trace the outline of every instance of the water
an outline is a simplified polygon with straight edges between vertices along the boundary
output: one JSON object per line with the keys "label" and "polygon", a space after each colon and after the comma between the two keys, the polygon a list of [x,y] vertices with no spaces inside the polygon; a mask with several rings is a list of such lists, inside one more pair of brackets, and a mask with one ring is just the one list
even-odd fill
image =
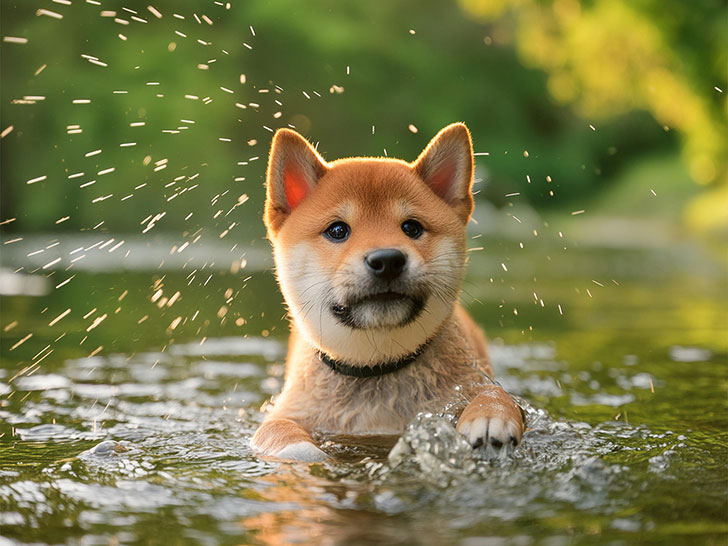
{"label": "water", "polygon": [[[78,269],[73,281],[45,296],[9,296],[2,298],[2,358],[0,368],[0,535],[0,543],[141,544],[526,544],[727,543],[728,425],[725,268],[710,251],[697,245],[647,249],[563,248],[540,243],[537,250],[520,249],[517,243],[487,241],[485,252],[473,253],[464,301],[489,332],[496,376],[507,389],[528,401],[529,429],[520,448],[509,454],[469,450],[443,415],[420,415],[401,438],[322,438],[332,461],[310,465],[258,460],[247,444],[261,417],[260,408],[282,385],[286,322],[272,274],[252,266],[233,274],[226,264],[190,282],[188,270],[108,272]],[[181,293],[171,306],[152,299],[161,286],[165,298]],[[48,281],[53,285],[68,274],[58,270]],[[52,320],[70,307],[73,311],[50,327]],[[31,331],[35,335],[14,349],[9,349]],[[88,332],[96,318],[108,316]]]}

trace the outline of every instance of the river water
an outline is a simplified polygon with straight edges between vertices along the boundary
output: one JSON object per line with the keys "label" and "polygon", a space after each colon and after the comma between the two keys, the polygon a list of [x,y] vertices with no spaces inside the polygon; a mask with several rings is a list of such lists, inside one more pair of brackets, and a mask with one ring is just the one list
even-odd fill
{"label": "river water", "polygon": [[419,415],[402,438],[322,438],[332,460],[312,465],[261,460],[250,452],[249,439],[262,417],[260,407],[281,388],[287,326],[275,280],[264,264],[213,267],[207,259],[198,268],[57,270],[36,291],[3,296],[0,387],[0,543],[139,544],[620,544],[725,544],[728,540],[728,399],[726,273],[719,253],[693,242],[665,248],[562,247],[558,242],[531,250],[511,241],[485,242],[485,251],[473,252],[463,302],[488,332],[497,380],[525,401],[530,424],[522,445],[514,453],[472,452],[441,415]]}

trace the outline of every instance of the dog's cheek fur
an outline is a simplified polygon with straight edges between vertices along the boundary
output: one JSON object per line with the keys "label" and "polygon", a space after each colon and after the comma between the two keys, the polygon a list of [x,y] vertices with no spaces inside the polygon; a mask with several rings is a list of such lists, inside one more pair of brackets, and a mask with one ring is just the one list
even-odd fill
{"label": "dog's cheek fur", "polygon": [[312,322],[324,320],[325,302],[331,290],[331,282],[330,269],[322,266],[319,260],[315,258],[315,250],[312,244],[306,243],[300,243],[289,248],[275,248],[275,260],[279,283],[291,315],[297,326],[301,327],[310,339],[312,332],[305,326]]}
{"label": "dog's cheek fur", "polygon": [[458,293],[463,273],[463,251],[451,237],[439,237],[437,242],[432,245],[433,259],[422,263],[431,291],[424,308],[416,320],[402,327],[362,330],[354,330],[338,322],[330,312],[331,296],[340,289],[335,270],[338,265],[340,276],[350,265],[345,262],[325,266],[328,250],[313,242],[300,243],[290,247],[276,247],[275,254],[279,281],[295,325],[312,345],[336,357],[364,364],[398,357],[414,350],[437,332],[442,323],[450,315]]}

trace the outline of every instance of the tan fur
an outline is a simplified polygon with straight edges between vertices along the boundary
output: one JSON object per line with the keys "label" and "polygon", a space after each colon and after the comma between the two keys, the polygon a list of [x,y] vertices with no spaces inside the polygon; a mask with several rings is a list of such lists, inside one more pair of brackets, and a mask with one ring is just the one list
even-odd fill
{"label": "tan fur", "polygon": [[520,423],[520,426],[515,429],[518,434],[514,434],[514,438],[518,441],[524,429],[523,415],[518,406],[513,403],[513,400],[503,389],[496,385],[489,385],[481,388],[480,391],[462,413],[459,420],[458,428],[461,432],[464,423],[471,422],[479,418],[484,418],[488,419],[496,417],[510,423]]}
{"label": "tan fur", "polygon": [[300,442],[312,442],[311,435],[298,423],[289,419],[277,419],[269,418],[260,426],[256,432],[254,441],[261,452],[268,453],[274,453],[278,452],[288,445]]}
{"label": "tan fur", "polygon": [[[256,452],[273,456],[288,445],[312,441],[310,432],[353,434],[399,434],[418,411],[435,411],[450,403],[469,403],[457,427],[467,437],[477,433],[504,442],[519,442],[523,428],[520,410],[506,392],[491,384],[492,372],[483,333],[457,302],[465,265],[465,228],[473,209],[472,188],[473,158],[469,133],[463,124],[451,124],[437,135],[414,163],[384,158],[352,158],[327,163],[302,137],[290,130],[280,130],[274,138],[269,163],[265,220],[274,250],[278,276],[292,319],[285,385],[274,406],[251,441]],[[367,253],[383,248],[398,249],[408,256],[406,280],[429,295],[423,311],[412,321],[399,323],[399,316],[407,313],[407,302],[382,308],[362,306],[358,312],[367,327],[352,329],[337,322],[327,306],[363,291],[368,279],[363,263]],[[356,366],[395,360],[414,351],[427,341],[427,347],[414,363],[394,373],[372,378],[354,378],[331,371],[319,359],[317,350]],[[322,233],[337,220],[351,225],[351,234],[345,242],[333,242]],[[409,238],[401,228],[403,221],[416,218],[426,230],[418,239]]]}

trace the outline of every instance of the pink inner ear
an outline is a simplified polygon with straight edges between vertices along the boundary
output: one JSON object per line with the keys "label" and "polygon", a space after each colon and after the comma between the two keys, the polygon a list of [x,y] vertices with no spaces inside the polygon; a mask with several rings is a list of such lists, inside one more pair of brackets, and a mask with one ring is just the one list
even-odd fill
{"label": "pink inner ear", "polygon": [[291,210],[295,209],[305,197],[309,190],[309,186],[304,177],[296,167],[289,166],[284,169],[284,188],[286,200]]}
{"label": "pink inner ear", "polygon": [[448,160],[439,165],[436,171],[431,175],[427,181],[428,184],[435,193],[443,199],[447,201],[451,195],[451,191],[457,169],[456,163],[452,160]]}

